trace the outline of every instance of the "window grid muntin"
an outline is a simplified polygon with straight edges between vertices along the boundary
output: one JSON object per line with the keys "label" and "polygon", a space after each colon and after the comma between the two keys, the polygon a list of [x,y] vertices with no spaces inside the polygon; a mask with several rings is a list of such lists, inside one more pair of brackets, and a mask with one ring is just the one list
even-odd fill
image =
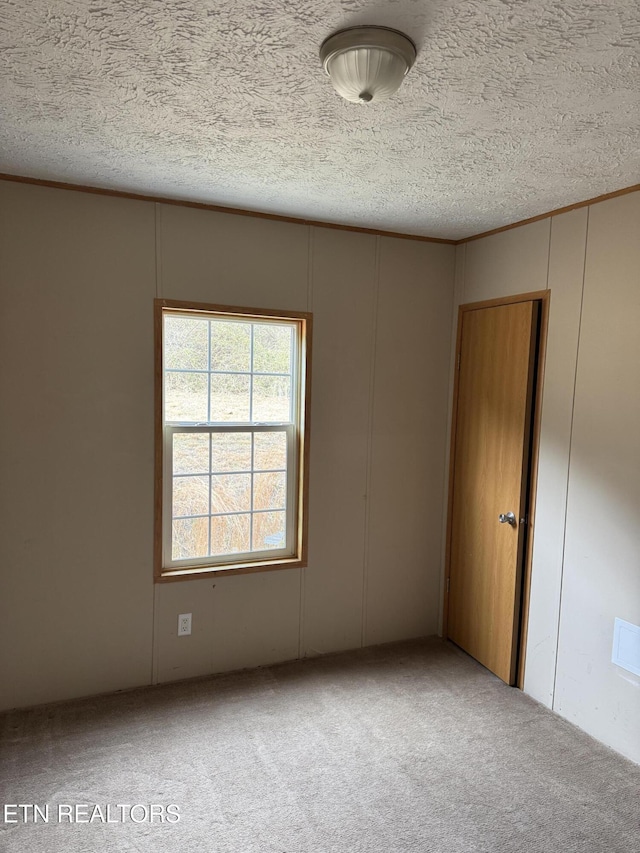
{"label": "window grid muntin", "polygon": [[223,512],[213,512],[209,514],[197,514],[182,516],[173,516],[173,520],[186,520],[200,518],[209,518],[242,515],[262,514],[272,512],[286,512],[286,507],[271,507],[266,509],[242,510]]}
{"label": "window grid muntin", "polygon": [[[254,324],[252,323],[250,327],[250,356],[249,365],[250,369],[249,388],[249,421],[253,424],[253,392],[254,388],[253,377],[254,355]],[[253,440],[252,442],[252,457],[253,455]]]}
{"label": "window grid muntin", "polygon": [[[213,456],[213,452],[212,448],[213,444],[210,432],[208,438],[209,462],[209,472],[212,470]],[[209,473],[208,504],[209,511],[211,510],[212,502],[212,477]],[[211,531],[211,523],[209,519],[208,526],[208,543],[207,552],[209,556],[212,550]],[[208,402],[209,406],[209,417],[210,415],[210,380],[209,382]],[[211,348],[210,341],[210,330],[209,328],[208,342],[209,352],[209,357]],[[173,544],[173,518],[172,516],[171,530],[172,546]],[[173,553],[171,549],[171,554],[173,560]],[[172,470],[173,468],[173,458],[172,460]],[[172,483],[172,492],[173,490],[173,481]],[[172,443],[172,449],[173,447],[173,440]]]}
{"label": "window grid muntin", "polygon": [[[255,465],[255,434],[252,434],[251,447],[251,469],[250,492],[250,509],[253,510],[254,506],[254,487]],[[250,538],[250,551],[253,552],[254,541],[253,528],[253,514],[251,517],[249,534]],[[251,356],[251,366],[253,369],[253,325],[251,336],[252,341]],[[251,401],[253,398],[253,382],[251,379]]]}
{"label": "window grid muntin", "polygon": [[251,376],[270,376],[291,378],[291,374],[282,372],[248,371],[207,370],[192,368],[166,368],[164,372],[169,373],[199,374],[226,375]]}
{"label": "window grid muntin", "polygon": [[216,470],[196,472],[180,473],[174,476],[178,478],[183,478],[207,476],[238,475],[272,473],[286,473],[286,468],[275,468],[273,469],[252,469],[221,471]]}

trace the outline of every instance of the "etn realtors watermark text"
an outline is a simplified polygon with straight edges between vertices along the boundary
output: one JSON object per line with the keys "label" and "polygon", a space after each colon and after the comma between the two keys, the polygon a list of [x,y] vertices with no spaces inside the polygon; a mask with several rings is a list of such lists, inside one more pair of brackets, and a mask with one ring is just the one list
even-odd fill
{"label": "etn realtors watermark text", "polygon": [[173,824],[180,821],[180,807],[175,804],[89,804],[85,803],[61,804],[33,804],[4,804],[2,812],[3,822],[7,824],[28,823],[68,823],[72,824],[119,823],[164,823]]}

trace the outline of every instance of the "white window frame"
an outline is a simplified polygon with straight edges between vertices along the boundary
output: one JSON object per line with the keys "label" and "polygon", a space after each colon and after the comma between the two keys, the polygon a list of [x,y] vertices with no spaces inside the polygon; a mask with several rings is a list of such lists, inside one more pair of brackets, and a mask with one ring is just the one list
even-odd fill
{"label": "white window frame", "polygon": [[[155,299],[156,371],[156,448],[155,575],[156,581],[183,579],[211,574],[256,571],[306,565],[306,549],[308,486],[307,466],[308,454],[308,422],[311,330],[312,316],[307,313],[279,312]],[[286,519],[287,538],[284,547],[262,550],[177,560],[172,558],[173,486],[173,438],[175,434],[200,433],[211,435],[223,433],[254,433],[283,432],[286,436],[287,486]],[[167,315],[252,323],[293,325],[291,388],[291,421],[278,423],[240,422],[186,422],[164,421],[164,320]],[[251,530],[253,515],[262,511],[253,509],[253,500],[249,511],[229,514],[249,516]]]}

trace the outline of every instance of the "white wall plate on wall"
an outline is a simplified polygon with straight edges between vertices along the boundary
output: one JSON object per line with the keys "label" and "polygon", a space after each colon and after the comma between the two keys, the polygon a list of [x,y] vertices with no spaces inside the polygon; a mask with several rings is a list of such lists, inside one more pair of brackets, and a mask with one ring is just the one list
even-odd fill
{"label": "white wall plate on wall", "polygon": [[614,627],[614,634],[612,658],[613,663],[639,676],[640,676],[640,627],[616,617]]}

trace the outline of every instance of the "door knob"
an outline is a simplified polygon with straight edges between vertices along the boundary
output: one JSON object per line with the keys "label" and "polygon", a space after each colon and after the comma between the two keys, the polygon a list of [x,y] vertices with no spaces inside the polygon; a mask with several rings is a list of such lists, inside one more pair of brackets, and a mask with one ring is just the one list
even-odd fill
{"label": "door knob", "polygon": [[516,520],[515,516],[513,512],[507,512],[509,513],[499,515],[499,522],[502,524],[507,523],[515,528],[516,524]]}

